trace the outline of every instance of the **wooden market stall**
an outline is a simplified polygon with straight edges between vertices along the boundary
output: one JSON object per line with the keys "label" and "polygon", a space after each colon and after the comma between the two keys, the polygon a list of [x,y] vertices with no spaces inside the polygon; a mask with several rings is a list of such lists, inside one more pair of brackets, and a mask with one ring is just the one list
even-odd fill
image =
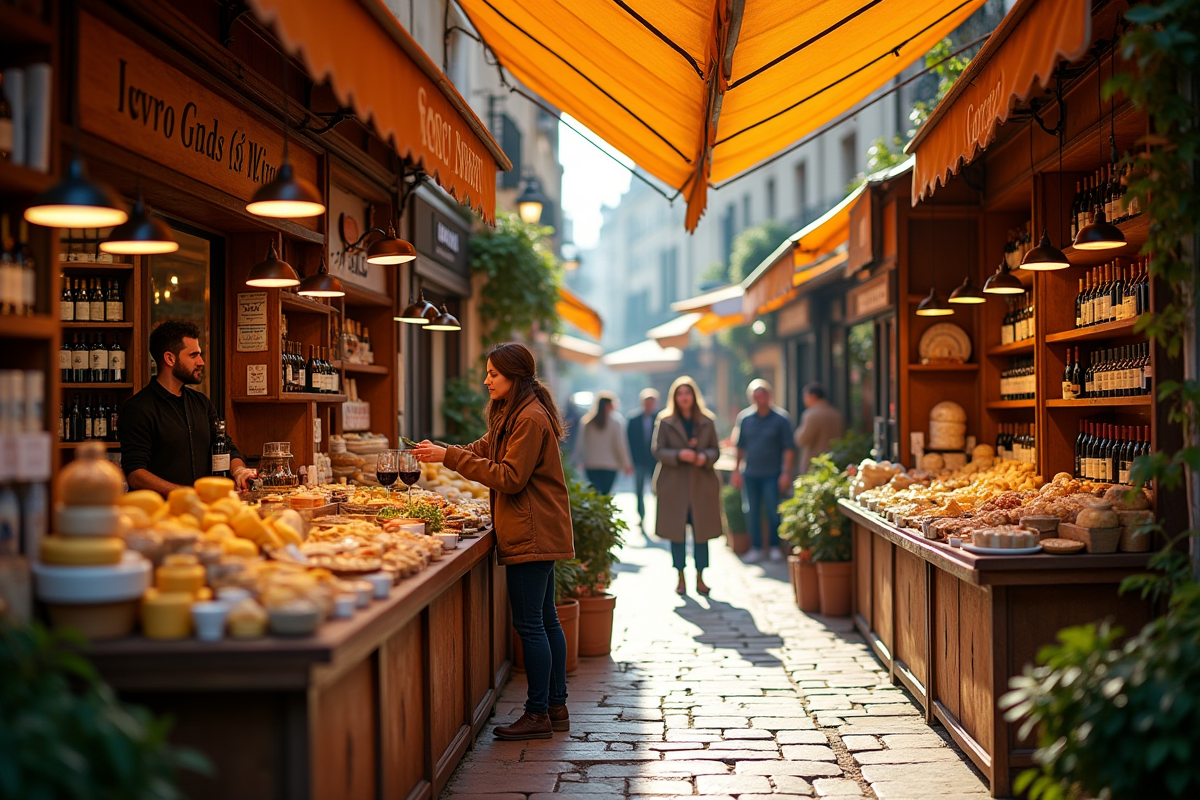
{"label": "wooden market stall", "polygon": [[[1146,214],[1123,213],[1117,224],[1126,241],[1119,249],[1085,251],[1071,246],[1072,216],[1086,205],[1083,194],[1090,181],[1110,195],[1117,184],[1109,175],[1110,134],[1118,156],[1135,149],[1148,130],[1147,119],[1120,95],[1100,105],[1098,82],[1130,66],[1113,55],[1113,42],[1128,4],[1023,0],[1011,11],[909,146],[916,160],[873,188],[869,199],[878,246],[865,273],[898,300],[898,335],[891,362],[898,366],[898,433],[894,455],[913,466],[936,404],[949,400],[963,407],[967,434],[981,443],[1014,446],[1046,481],[1061,473],[1080,476],[1076,441],[1088,424],[1148,434],[1152,450],[1174,450],[1181,434],[1152,392],[1080,398],[1062,395],[1066,363],[1107,358],[1148,371],[1155,383],[1178,375],[1179,365],[1135,330],[1136,316],[1096,325],[1076,326],[1076,295],[1098,265],[1107,265],[1108,288],[1124,275],[1132,291],[1144,291],[1148,310],[1162,306],[1158,284],[1132,289],[1149,227]],[[1146,569],[1149,553],[1014,556],[972,555],[847,500],[841,510],[853,523],[855,562],[854,621],[896,680],[910,690],[925,709],[927,722],[943,724],[988,779],[994,796],[1008,796],[1014,774],[1032,765],[1034,742],[1021,739],[996,705],[1009,683],[1063,627],[1109,618],[1130,632],[1151,619],[1156,609],[1140,598],[1117,593],[1122,578]],[[990,295],[981,305],[957,305],[952,316],[920,316],[915,313],[934,287],[943,301],[967,278],[978,288],[1006,257],[1026,293],[1010,301]],[[1033,272],[1019,268],[1022,254],[1035,245],[1044,227],[1071,262],[1067,269]],[[1181,497],[1156,490],[1155,515],[1168,531],[1183,529],[1185,507]],[[928,357],[928,336],[941,333],[967,345],[965,357],[953,362]]]}

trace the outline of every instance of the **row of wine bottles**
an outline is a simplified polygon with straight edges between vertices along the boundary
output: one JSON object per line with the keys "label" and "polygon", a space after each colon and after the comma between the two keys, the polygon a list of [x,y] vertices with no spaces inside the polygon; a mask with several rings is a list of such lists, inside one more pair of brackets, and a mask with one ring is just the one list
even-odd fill
{"label": "row of wine bottles", "polygon": [[328,352],[327,348],[309,344],[309,355],[307,359],[303,356],[304,345],[298,342],[283,341],[282,351],[281,378],[284,392],[297,392],[339,394],[341,378],[340,372],[327,358]]}
{"label": "row of wine bottles", "polygon": [[81,394],[75,393],[73,402],[67,410],[60,404],[59,425],[59,440],[63,442],[80,442],[90,440],[108,441],[113,442],[118,441],[119,408],[117,402],[102,395],[89,395],[81,401]]}
{"label": "row of wine bottles", "polygon": [[9,215],[3,215],[0,219],[0,315],[33,315],[36,304],[36,274],[34,257],[28,245],[28,225],[22,218],[19,227],[20,237],[14,237],[11,232]]}
{"label": "row of wine bottles", "polygon": [[1035,308],[1032,294],[1027,294],[1017,301],[1010,300],[1010,306],[1009,310],[1002,319],[1001,334],[1001,344],[1004,345],[1027,340],[1033,338],[1035,334]]}
{"label": "row of wine bottles", "polygon": [[1022,463],[1037,464],[1037,449],[1035,428],[1033,424],[1010,423],[1000,424],[995,446],[997,457],[1005,461],[1016,461]]}
{"label": "row of wine bottles", "polygon": [[1133,171],[1132,165],[1126,163],[1115,168],[1111,165],[1096,171],[1092,177],[1076,184],[1076,191],[1071,208],[1071,239],[1075,238],[1079,230],[1094,221],[1094,213],[1097,208],[1103,209],[1108,223],[1120,223],[1141,213],[1140,203],[1136,197],[1126,194]]}
{"label": "row of wine bottles", "polygon": [[66,322],[125,322],[124,293],[119,280],[114,278],[106,279],[104,289],[99,278],[90,278],[90,289],[88,279],[75,279],[73,289],[71,279],[62,275],[63,287],[60,296],[60,320]]}
{"label": "row of wine bottles", "polygon": [[1085,368],[1080,357],[1079,348],[1075,348],[1073,361],[1069,349],[1062,382],[1064,399],[1077,399],[1111,397],[1126,397],[1148,395],[1153,392],[1154,372],[1149,343],[1137,344],[1095,351],[1090,354],[1089,365]]}
{"label": "row of wine bottles", "polygon": [[1034,399],[1036,395],[1036,379],[1033,356],[1028,358],[1012,359],[1009,367],[1001,372],[1000,379],[1000,395],[1002,400],[1013,400]]}
{"label": "row of wine bottles", "polygon": [[1113,263],[1092,269],[1086,277],[1079,280],[1079,288],[1075,303],[1075,319],[1077,328],[1134,318],[1150,310],[1150,283],[1146,261],[1136,261],[1125,269]]}
{"label": "row of wine bottles", "polygon": [[1106,483],[1131,484],[1130,475],[1132,463],[1137,457],[1150,454],[1150,426],[1121,426],[1082,420],[1075,444],[1075,473],[1078,477]]}
{"label": "row of wine bottles", "polygon": [[107,344],[105,333],[93,336],[86,334],[75,334],[71,343],[64,338],[59,351],[60,380],[64,383],[122,383],[128,381],[126,352],[121,344],[119,336],[115,334],[111,345]]}

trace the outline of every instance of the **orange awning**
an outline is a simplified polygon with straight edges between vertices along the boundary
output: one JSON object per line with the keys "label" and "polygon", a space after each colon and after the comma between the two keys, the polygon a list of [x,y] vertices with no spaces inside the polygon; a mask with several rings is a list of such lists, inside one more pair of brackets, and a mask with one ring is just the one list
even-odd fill
{"label": "orange awning", "polygon": [[548,102],[573,116],[655,177],[682,191],[688,199],[687,228],[693,231],[706,206],[709,181],[722,181],[751,167],[846,112],[916,61],[983,4],[985,0],[809,0],[800,3],[775,0],[663,0],[659,2],[580,2],[576,0],[460,0],[474,26],[510,73]]}
{"label": "orange awning", "polygon": [[905,150],[917,156],[911,195],[913,205],[933,193],[938,183],[943,184],[990,144],[1016,104],[1024,101],[1035,91],[1047,88],[1059,61],[1075,62],[1086,54],[1091,44],[1091,0],[1021,0],[1008,14]]}
{"label": "orange awning", "polygon": [[300,55],[313,81],[328,80],[340,105],[354,109],[359,118],[370,123],[381,138],[391,142],[401,156],[415,161],[449,193],[494,224],[496,172],[513,166],[485,127],[458,92],[380,0],[248,0],[261,21],[273,25],[285,48]]}
{"label": "orange awning", "polygon": [[565,287],[559,286],[559,300],[555,308],[561,317],[573,324],[581,330],[597,339],[602,337],[603,325],[600,315],[582,300]]}
{"label": "orange awning", "polygon": [[550,338],[550,342],[554,347],[559,358],[586,366],[593,366],[599,364],[604,352],[601,345],[576,337],[565,334],[557,334]]}

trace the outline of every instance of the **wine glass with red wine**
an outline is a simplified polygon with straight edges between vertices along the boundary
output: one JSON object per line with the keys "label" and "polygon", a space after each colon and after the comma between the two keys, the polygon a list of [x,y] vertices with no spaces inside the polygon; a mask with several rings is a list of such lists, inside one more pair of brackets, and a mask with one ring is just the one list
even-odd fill
{"label": "wine glass with red wine", "polygon": [[399,478],[408,488],[408,498],[411,499],[411,488],[419,479],[421,475],[420,467],[415,452],[409,450],[399,451],[398,474]]}
{"label": "wine glass with red wine", "polygon": [[388,493],[392,493],[390,487],[395,484],[399,476],[400,468],[400,450],[385,450],[378,453],[376,467],[376,477],[380,484],[388,488]]}

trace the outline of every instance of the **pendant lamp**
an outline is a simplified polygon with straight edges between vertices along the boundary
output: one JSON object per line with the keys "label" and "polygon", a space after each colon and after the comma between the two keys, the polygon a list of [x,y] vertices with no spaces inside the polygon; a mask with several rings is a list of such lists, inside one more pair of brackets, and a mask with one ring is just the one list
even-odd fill
{"label": "pendant lamp", "polygon": [[936,243],[935,220],[935,208],[931,197],[929,201],[931,229],[930,233],[931,253],[931,286],[929,295],[920,301],[915,313],[919,316],[949,316],[955,314],[955,309],[944,301],[937,292],[936,283],[937,248]]}
{"label": "pendant lamp", "polygon": [[969,274],[968,274],[961,285],[952,291],[948,299],[950,304],[981,304],[986,302],[986,296],[973,282]]}
{"label": "pendant lamp", "polygon": [[415,248],[411,243],[398,237],[395,232],[394,226],[390,225],[386,236],[378,240],[369,247],[366,259],[368,263],[378,265],[394,265],[406,263],[414,260],[417,256]]}
{"label": "pendant lamp", "polygon": [[246,285],[261,288],[285,288],[299,285],[301,282],[295,270],[291,265],[279,258],[278,251],[274,240],[272,239],[267,257],[252,268],[246,279]]}
{"label": "pendant lamp", "polygon": [[250,214],[272,218],[297,218],[317,216],[324,213],[326,209],[317,187],[307,180],[295,176],[293,167],[289,159],[289,143],[287,113],[287,72],[286,55],[280,50],[282,64],[281,81],[283,102],[281,106],[281,119],[284,129],[284,136],[282,162],[273,180],[259,188],[246,208]]}
{"label": "pendant lamp", "polygon": [[[1042,235],[1038,245],[1026,253],[1022,261],[1022,268],[1032,271],[1051,271],[1069,268],[1071,265],[1064,253],[1053,246],[1048,236],[1048,231],[1044,224]],[[1062,239],[1062,158],[1064,127],[1060,85],[1058,95],[1059,99],[1060,117],[1058,125],[1058,152],[1059,158],[1058,181],[1058,203],[1055,210],[1059,221],[1059,238]],[[1032,128],[1031,130],[1030,149],[1032,174]]]}
{"label": "pendant lamp", "polygon": [[1011,272],[1005,262],[1002,260],[995,273],[986,280],[982,291],[987,294],[1008,295],[1024,294],[1026,290],[1023,284]]}
{"label": "pendant lamp", "polygon": [[62,180],[41,194],[24,212],[24,219],[32,224],[55,228],[106,228],[120,225],[126,222],[129,217],[116,194],[107,186],[87,179],[84,164],[77,153],[68,164],[66,175]]}
{"label": "pendant lamp", "polygon": [[540,184],[536,177],[527,178],[525,188],[517,199],[518,213],[522,220],[528,224],[535,224],[540,221],[544,207],[549,201],[540,188]]}
{"label": "pendant lamp", "polygon": [[425,326],[425,330],[434,331],[457,331],[461,330],[461,325],[458,319],[448,312],[447,306],[443,303],[441,311],[438,315]]}
{"label": "pendant lamp", "polygon": [[297,293],[302,296],[328,298],[345,296],[345,292],[342,284],[338,278],[329,274],[326,263],[323,258],[317,273],[304,279],[297,288]]}
{"label": "pendant lamp", "polygon": [[[1126,245],[1124,234],[1115,226],[1108,222],[1102,206],[1095,205],[1092,222],[1079,230],[1074,241],[1074,248],[1082,250],[1104,250],[1120,248]],[[1102,103],[1100,65],[1098,60],[1097,73],[1098,119],[1102,114]],[[1110,133],[1112,151],[1111,155],[1115,160],[1115,137]],[[1103,161],[1103,139],[1101,133],[1101,158]],[[1110,119],[1110,132],[1112,123]]]}
{"label": "pendant lamp", "polygon": [[434,317],[437,313],[436,308],[426,301],[422,291],[417,301],[410,294],[410,303],[399,315],[394,317],[395,321],[418,325],[426,325],[431,321],[428,315],[431,311]]}
{"label": "pendant lamp", "polygon": [[153,255],[173,253],[179,250],[179,244],[174,238],[169,228],[161,219],[154,217],[144,203],[139,180],[137,201],[127,221],[113,229],[107,240],[98,245],[101,251],[114,254],[145,255]]}

